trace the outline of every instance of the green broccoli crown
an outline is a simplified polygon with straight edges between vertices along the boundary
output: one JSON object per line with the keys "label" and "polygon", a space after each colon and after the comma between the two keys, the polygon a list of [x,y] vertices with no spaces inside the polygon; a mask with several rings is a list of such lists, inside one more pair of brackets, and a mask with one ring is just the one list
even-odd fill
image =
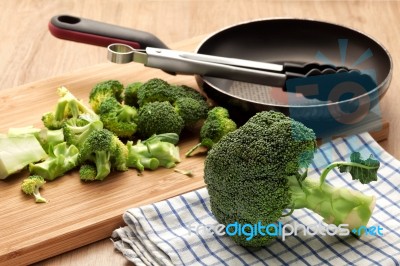
{"label": "green broccoli crown", "polygon": [[111,131],[119,137],[130,137],[136,132],[137,128],[137,124],[138,114],[136,109],[128,105],[124,105],[119,102],[114,98],[111,97],[103,101],[100,106],[99,110],[100,118],[104,125],[104,127]]}
{"label": "green broccoli crown", "polygon": [[79,175],[81,180],[84,181],[92,181],[96,180],[97,172],[96,167],[92,164],[82,164],[79,170]]}
{"label": "green broccoli crown", "polygon": [[60,97],[53,112],[44,113],[42,117],[42,121],[45,127],[52,130],[58,129],[62,128],[65,121],[71,118],[77,118],[81,116],[85,116],[89,117],[93,120],[99,120],[99,118],[95,112],[86,106],[72,94],[69,90],[64,87],[59,87],[58,92]]}
{"label": "green broccoli crown", "polygon": [[206,148],[211,149],[214,144],[220,141],[221,138],[227,134],[237,129],[237,126],[235,122],[229,118],[229,113],[225,108],[221,107],[215,107],[209,111],[205,122],[201,129],[200,134],[201,141],[203,146],[208,147]]}
{"label": "green broccoli crown", "polygon": [[200,143],[192,147],[185,155],[187,157],[191,156],[194,151],[198,148],[202,146],[209,150],[226,135],[231,132],[237,129],[237,125],[229,116],[228,110],[222,107],[215,107],[208,112],[207,117],[200,131]]}
{"label": "green broccoli crown", "polygon": [[95,180],[104,180],[110,173],[113,168],[119,171],[125,171],[128,169],[126,163],[128,152],[127,147],[110,131],[106,129],[102,129],[100,130],[96,130],[90,133],[90,134],[84,142],[80,152],[79,160],[80,164],[93,163],[96,167],[96,172],[97,172]]}
{"label": "green broccoli crown", "polygon": [[174,106],[176,111],[182,118],[184,120],[185,126],[190,126],[194,124],[198,121],[207,117],[207,115],[209,108],[207,102],[204,100],[198,100],[193,98],[187,97],[181,97],[174,102]]}
{"label": "green broccoli crown", "polygon": [[167,100],[163,102],[155,102],[149,103],[143,106],[139,109],[138,120],[138,133],[143,139],[148,138],[155,134],[168,133],[173,133],[180,134],[184,126],[184,122],[180,115],[176,112],[174,108]]}
{"label": "green broccoli crown", "polygon": [[206,98],[200,93],[196,90],[190,87],[183,85],[172,85],[167,82],[163,80],[158,78],[154,78],[146,82],[141,86],[137,89],[138,105],[143,106],[148,103],[157,101],[160,102],[167,101],[172,104],[179,99],[186,97],[191,98],[195,100],[202,101],[206,101]]}
{"label": "green broccoli crown", "polygon": [[[205,161],[205,180],[210,195],[212,211],[220,222],[227,224],[237,222],[255,224],[260,221],[264,224],[275,223],[282,215],[283,210],[289,207],[291,203],[291,196],[287,176],[294,172],[297,174],[300,166],[311,162],[316,145],[314,132],[303,125],[279,113],[273,112],[261,112],[251,119],[244,125],[238,129],[228,134],[212,147]],[[263,237],[259,236],[248,242],[244,236],[236,236],[234,240],[241,244],[248,246],[258,246],[266,244],[274,238],[267,235]],[[300,140],[297,135],[298,131],[304,132]]]}
{"label": "green broccoli crown", "polygon": [[25,194],[30,195],[34,195],[36,203],[46,203],[47,201],[46,199],[42,197],[39,191],[39,190],[46,182],[43,177],[42,177],[38,175],[32,175],[25,179],[24,179],[21,185],[21,189]]}
{"label": "green broccoli crown", "polygon": [[96,84],[92,89],[89,95],[89,103],[94,111],[98,114],[101,103],[108,98],[112,97],[116,99],[118,102],[122,102],[123,97],[122,96],[123,90],[124,92],[124,88],[123,84],[116,80],[107,80]]}
{"label": "green broccoli crown", "polygon": [[137,93],[138,105],[143,106],[148,103],[155,102],[160,102],[167,101],[171,103],[175,101],[174,91],[172,90],[170,85],[165,81],[161,79],[157,78],[153,78],[144,83],[138,88]]}
{"label": "green broccoli crown", "polygon": [[64,123],[63,128],[64,138],[68,145],[74,145],[80,149],[88,136],[89,136],[92,131],[103,129],[103,123],[99,120],[93,121],[89,121],[84,119],[78,118],[71,118]]}
{"label": "green broccoli crown", "polygon": [[79,151],[77,147],[73,145],[67,146],[67,142],[63,142],[49,148],[49,157],[42,162],[34,164],[33,163],[29,164],[29,170],[31,174],[40,176],[47,180],[53,180],[63,175],[77,166],[78,162]]}
{"label": "green broccoli crown", "polygon": [[124,103],[127,105],[135,107],[139,107],[138,102],[138,89],[144,84],[141,82],[133,82],[135,83],[131,83],[126,86],[124,92]]}

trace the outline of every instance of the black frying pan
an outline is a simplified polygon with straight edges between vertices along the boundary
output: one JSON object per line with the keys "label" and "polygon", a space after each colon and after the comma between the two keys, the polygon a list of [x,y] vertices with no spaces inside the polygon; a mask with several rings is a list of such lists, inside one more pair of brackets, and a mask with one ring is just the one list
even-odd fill
{"label": "black frying pan", "polygon": [[[388,51],[373,39],[358,31],[342,26],[325,22],[301,19],[279,18],[254,21],[228,27],[211,35],[198,46],[197,53],[275,63],[304,63],[317,62],[321,64],[330,64],[356,70],[363,75],[338,75],[320,75],[286,81],[286,89],[206,76],[196,76],[196,80],[205,93],[219,105],[226,107],[237,120],[244,121],[257,112],[265,110],[276,110],[286,114],[314,129],[319,137],[364,131],[376,126],[380,118],[378,102],[388,89],[392,73],[392,62]],[[52,34],[59,38],[96,45],[107,46],[113,43],[123,43],[139,49],[148,47],[167,48],[165,44],[153,35],[149,33],[67,15],[53,17],[48,25]]]}

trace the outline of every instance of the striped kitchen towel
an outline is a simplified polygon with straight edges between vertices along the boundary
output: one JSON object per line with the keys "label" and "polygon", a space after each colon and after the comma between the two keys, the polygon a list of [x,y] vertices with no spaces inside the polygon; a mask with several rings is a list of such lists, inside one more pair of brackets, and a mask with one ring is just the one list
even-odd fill
{"label": "striped kitchen towel", "polygon": [[[208,192],[206,188],[201,189],[150,205],[127,210],[123,217],[127,225],[114,231],[112,237],[115,247],[130,261],[138,265],[293,265],[400,265],[400,162],[382,149],[367,133],[335,140],[321,146],[316,155],[315,162],[309,172],[311,176],[317,177],[322,169],[332,161],[341,160],[349,160],[350,152],[359,151],[364,157],[372,154],[382,163],[378,173],[378,181],[367,185],[362,185],[356,181],[352,181],[348,174],[340,174],[336,171],[329,173],[327,181],[336,186],[346,186],[377,197],[376,206],[368,227],[375,228],[375,233],[358,238],[351,234],[344,236],[334,231],[330,234],[322,233],[312,230],[306,235],[300,232],[296,235],[279,237],[269,245],[256,251],[236,245],[220,228],[210,209]],[[282,224],[302,225],[307,226],[315,225],[314,230],[321,222],[321,217],[307,210],[296,210],[291,216],[282,218]]]}

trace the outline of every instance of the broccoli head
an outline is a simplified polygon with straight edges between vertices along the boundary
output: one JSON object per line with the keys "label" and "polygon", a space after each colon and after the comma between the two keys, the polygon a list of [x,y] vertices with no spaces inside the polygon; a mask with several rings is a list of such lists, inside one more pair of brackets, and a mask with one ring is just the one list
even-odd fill
{"label": "broccoli head", "polygon": [[77,147],[73,145],[68,146],[66,142],[63,142],[51,147],[50,146],[49,155],[47,159],[41,162],[34,164],[33,163],[29,164],[29,170],[31,174],[36,175],[40,175],[45,179],[50,181],[54,179],[63,175],[77,166],[78,160],[79,151]]}
{"label": "broccoli head", "polygon": [[119,171],[126,171],[127,169],[126,163],[127,155],[127,149],[125,145],[110,131],[106,129],[102,129],[91,132],[83,144],[81,150],[80,148],[79,162],[81,165],[89,163],[95,164],[96,168],[96,175],[95,180],[104,180],[110,173],[113,168]]}
{"label": "broccoli head", "polygon": [[177,113],[181,116],[184,121],[185,125],[185,127],[189,127],[194,125],[197,122],[201,120],[206,118],[209,108],[207,102],[203,100],[199,100],[188,97],[184,97],[177,99],[173,104]]}
{"label": "broccoli head", "polygon": [[127,138],[131,137],[136,132],[137,128],[137,124],[138,114],[136,108],[126,105],[120,103],[114,98],[112,97],[105,100],[100,104],[99,111],[100,118],[103,123],[105,128],[111,131],[119,137],[123,138]]}
{"label": "broccoli head", "polygon": [[71,93],[68,89],[64,87],[59,87],[58,92],[60,97],[57,103],[54,111],[50,112],[44,113],[42,117],[42,121],[45,127],[52,130],[58,129],[62,128],[65,121],[71,118],[77,118],[83,115],[89,117],[93,120],[99,120],[99,118],[95,112],[86,106]]}
{"label": "broccoli head", "polygon": [[81,180],[84,181],[92,181],[96,180],[97,173],[96,166],[92,164],[82,164],[79,170],[79,175]]}
{"label": "broccoli head", "polygon": [[206,98],[202,94],[196,90],[188,86],[182,85],[172,85],[167,82],[163,80],[158,78],[154,78],[147,81],[140,86],[137,91],[138,105],[143,106],[148,103],[157,101],[160,102],[167,101],[172,104],[179,99],[187,97],[196,100],[205,102]]}
{"label": "broccoli head", "polygon": [[21,185],[21,189],[25,194],[29,195],[33,195],[35,198],[36,203],[45,203],[48,201],[43,197],[42,197],[39,191],[39,190],[46,182],[43,177],[42,177],[38,175],[32,175],[25,179],[24,179]]}
{"label": "broccoli head", "polygon": [[144,83],[138,88],[137,93],[137,101],[139,106],[143,106],[148,103],[155,102],[162,102],[167,101],[173,103],[176,99],[173,91],[169,83],[161,79],[157,78],[153,78]]}
{"label": "broccoli head", "polygon": [[169,133],[173,133],[180,134],[184,126],[184,122],[181,116],[177,113],[172,105],[167,101],[162,102],[152,102],[147,104],[143,106],[139,109],[138,118],[138,133],[141,138],[145,139],[150,137],[155,134]]}
{"label": "broccoli head", "polygon": [[[222,138],[209,152],[205,161],[204,175],[210,197],[211,209],[218,221],[226,225],[234,223],[247,224],[256,224],[260,222],[264,225],[276,223],[283,215],[285,209],[292,209],[307,208],[322,216],[327,223],[340,224],[349,224],[350,229],[365,225],[370,217],[374,206],[374,197],[344,188],[336,188],[325,183],[325,170],[320,180],[313,180],[307,177],[307,168],[313,160],[316,144],[314,132],[302,124],[280,113],[271,111],[264,111],[257,114],[241,127]],[[259,234],[249,240],[244,234],[232,236],[233,240],[243,246],[258,247],[266,245],[275,238],[275,234],[267,232],[263,235]],[[337,162],[331,166],[327,166],[328,171],[337,166],[348,165],[353,168],[357,167],[374,173],[375,177],[379,162],[362,161],[358,163]],[[369,182],[375,179],[369,177]],[[363,171],[353,171],[359,173]]]}
{"label": "broccoli head", "polygon": [[107,80],[96,84],[92,89],[89,95],[89,103],[93,110],[97,113],[99,113],[99,109],[102,102],[108,98],[113,97],[111,98],[115,98],[118,102],[122,102],[123,98],[122,94],[124,90],[124,88],[123,84],[116,80]]}
{"label": "broccoli head", "polygon": [[131,83],[126,86],[124,92],[124,104],[134,107],[139,107],[138,102],[138,89],[144,84],[141,82],[133,82],[135,83]]}
{"label": "broccoli head", "polygon": [[200,142],[189,150],[185,155],[187,157],[191,156],[196,149],[200,147],[205,147],[208,151],[212,148],[214,144],[220,141],[222,137],[233,131],[237,129],[237,125],[229,116],[228,110],[222,107],[215,107],[208,112],[207,117],[200,131]]}

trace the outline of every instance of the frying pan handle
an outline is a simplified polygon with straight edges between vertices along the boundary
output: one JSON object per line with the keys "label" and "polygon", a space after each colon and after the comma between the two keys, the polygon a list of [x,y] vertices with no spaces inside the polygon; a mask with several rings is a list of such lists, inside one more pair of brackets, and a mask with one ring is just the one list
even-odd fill
{"label": "frying pan handle", "polygon": [[89,44],[106,47],[113,43],[123,43],[131,46],[137,49],[143,49],[149,46],[154,47],[168,49],[166,45],[153,34],[133,29],[118,26],[88,19],[67,15],[59,15],[52,17],[49,23],[49,30],[55,37],[72,41]]}

